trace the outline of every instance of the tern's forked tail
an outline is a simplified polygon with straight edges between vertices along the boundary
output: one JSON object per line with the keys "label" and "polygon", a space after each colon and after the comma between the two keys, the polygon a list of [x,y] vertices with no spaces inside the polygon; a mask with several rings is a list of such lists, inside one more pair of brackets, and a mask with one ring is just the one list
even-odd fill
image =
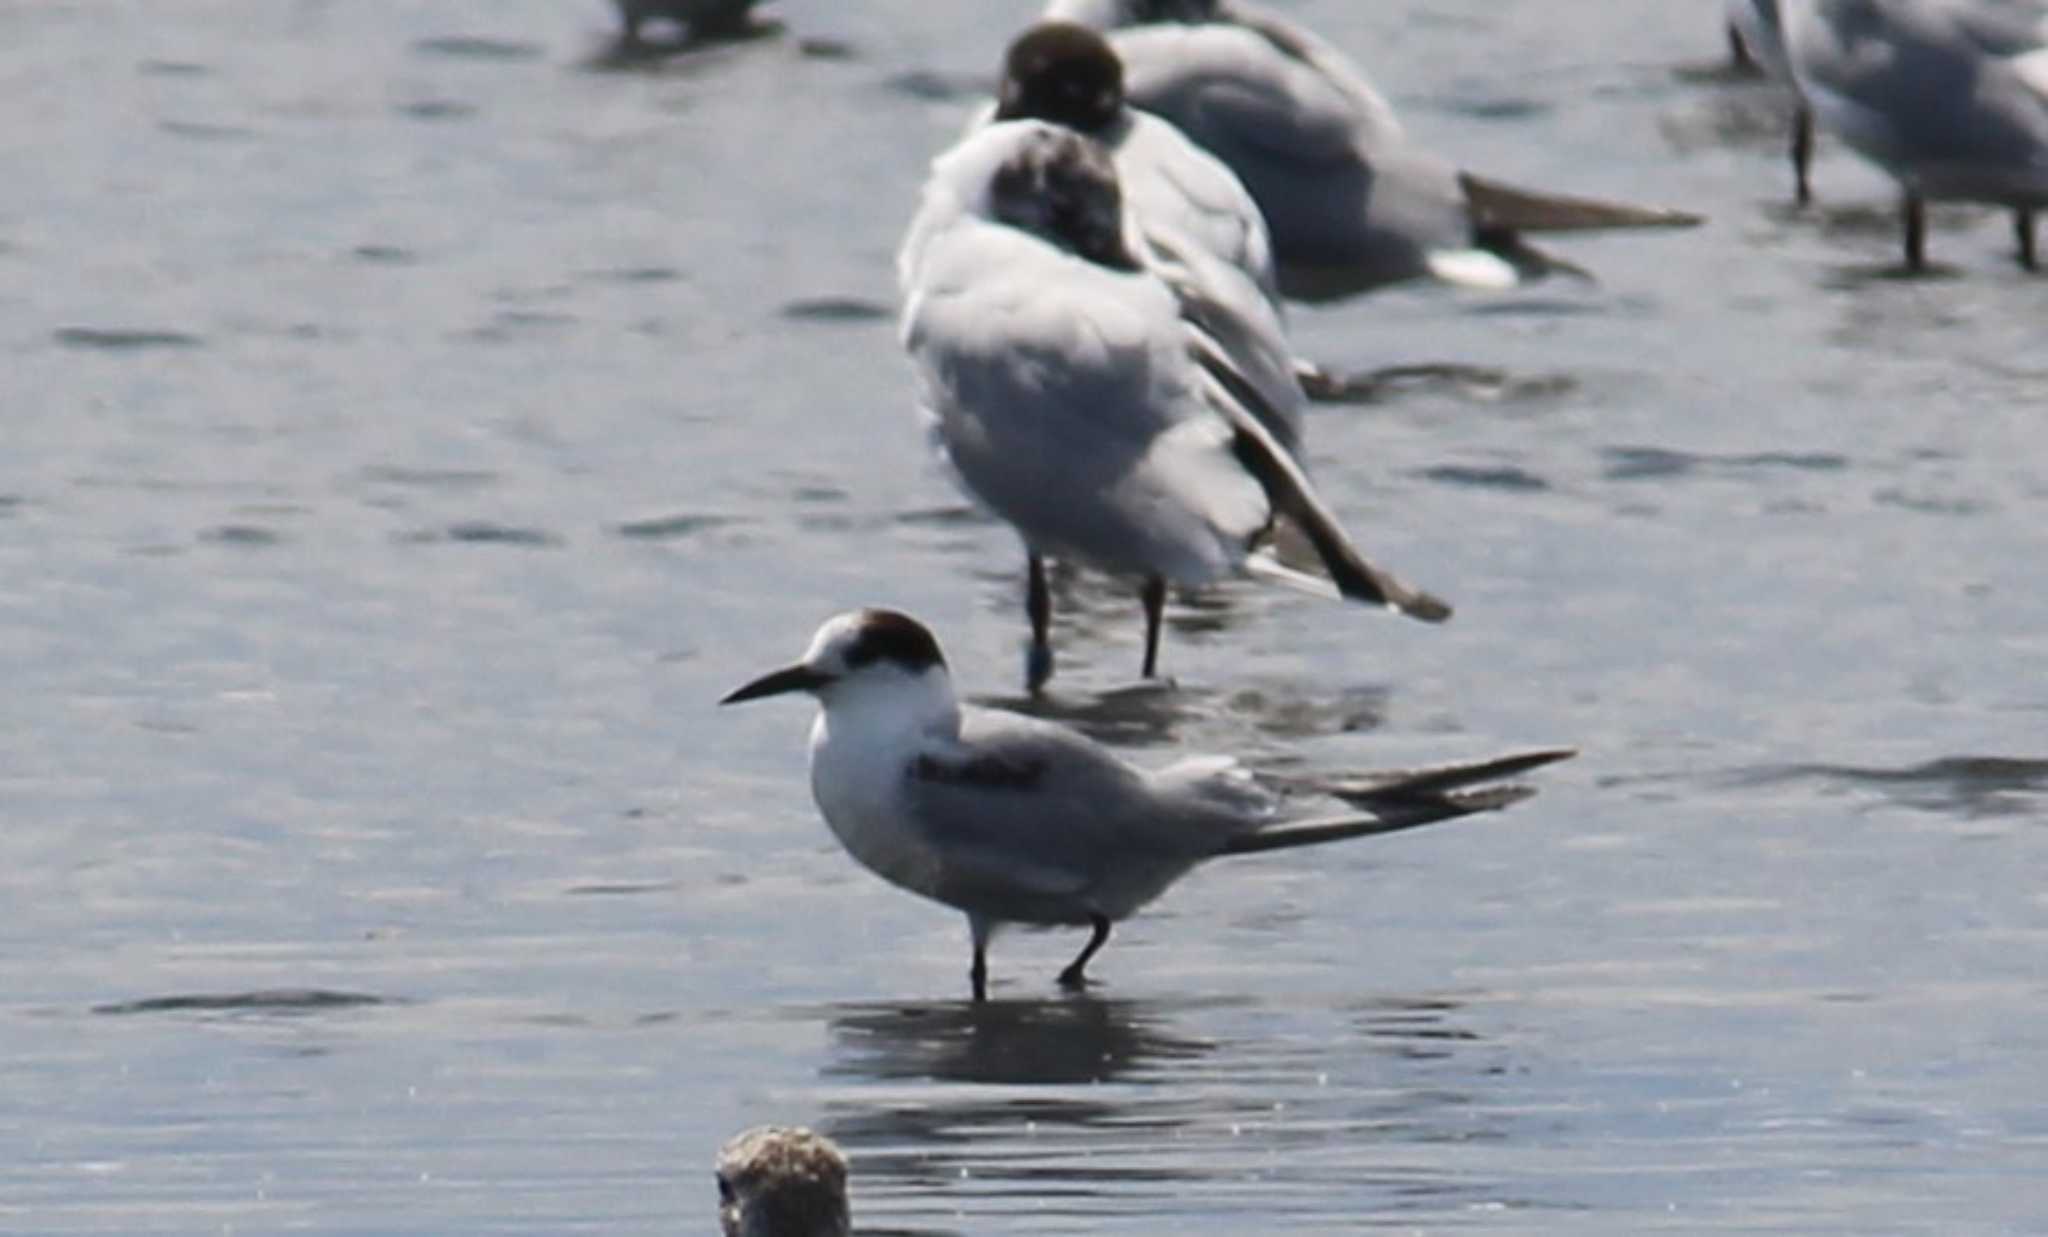
{"label": "tern's forked tail", "polygon": [[1535,788],[1517,783],[1469,790],[1463,787],[1524,772],[1576,755],[1574,749],[1541,749],[1483,761],[1387,773],[1329,783],[1303,782],[1301,787],[1329,794],[1368,811],[1369,815],[1311,819],[1278,825],[1231,839],[1222,849],[1221,854],[1249,854],[1405,830],[1481,812],[1501,810],[1536,794]]}

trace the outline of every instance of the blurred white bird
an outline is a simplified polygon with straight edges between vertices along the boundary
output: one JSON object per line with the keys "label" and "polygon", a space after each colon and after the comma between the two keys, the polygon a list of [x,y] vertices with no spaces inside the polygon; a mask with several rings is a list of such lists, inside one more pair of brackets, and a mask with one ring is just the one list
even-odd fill
{"label": "blurred white bird", "polygon": [[[1542,750],[1473,764],[1332,780],[1259,776],[1230,759],[1192,757],[1152,772],[1129,766],[1104,747],[1065,726],[1000,710],[961,705],[938,644],[926,626],[899,612],[869,609],[837,615],[819,628],[801,660],[731,691],[724,704],[801,691],[818,699],[809,752],[811,791],[827,825],[856,860],[893,884],[966,913],[972,941],[971,989],[975,1000],[987,999],[987,945],[999,925],[1087,926],[1091,938],[1058,980],[1075,988],[1111,930],[1204,860],[1406,829],[1515,803],[1534,791],[1511,785],[1465,790],[1568,757],[1568,750]],[[1320,797],[1351,809],[1336,815],[1307,816],[1299,812],[1298,797]]]}
{"label": "blurred white bird", "polygon": [[643,31],[648,22],[658,20],[672,22],[685,29],[690,39],[732,37],[747,33],[751,27],[750,11],[757,0],[614,0],[620,15],[622,39],[628,47],[641,46]]}
{"label": "blurred white bird", "polygon": [[1322,38],[1238,0],[1051,0],[1043,16],[1105,29],[1124,65],[1126,93],[1132,105],[1165,118],[1235,171],[1266,217],[1282,289],[1296,299],[1330,299],[1425,275],[1458,283],[1502,287],[1549,270],[1576,269],[1529,246],[1525,233],[1695,225],[1698,215],[1528,191],[1475,175],[1409,142],[1391,108],[1350,60]]}
{"label": "blurred white bird", "polygon": [[1784,41],[1778,0],[1724,0],[1731,41],[1763,75],[1790,93],[1793,101],[1790,154],[1795,176],[1795,201],[1803,206],[1811,201],[1810,167],[1812,158],[1813,116],[1801,97],[1790,66]]}
{"label": "blurred white bird", "polygon": [[722,1237],[850,1237],[846,1160],[831,1140],[804,1128],[761,1125],[731,1138],[720,1151],[716,1165]]}
{"label": "blurred white bird", "polygon": [[1925,202],[1945,200],[1984,202],[2013,209],[2020,262],[2035,268],[2034,212],[2048,204],[2048,6],[2037,0],[1781,0],[1780,10],[1789,64],[1801,94],[1820,125],[1894,177],[1901,185],[1905,259],[1909,270],[1925,265]]}
{"label": "blurred white bird", "polygon": [[[1320,594],[1386,606],[1430,622],[1449,617],[1450,607],[1374,566],[1359,553],[1273,427],[1285,423],[1218,343],[1184,315],[1173,289],[1135,255],[1145,242],[1128,226],[1114,164],[1101,144],[1071,129],[1030,120],[991,123],[935,160],[898,267],[905,296],[901,334],[919,380],[920,404],[936,444],[967,493],[1017,528],[1026,545],[1032,645],[1026,684],[1035,692],[1051,674],[1050,603],[1042,557],[1054,555],[1141,580],[1146,623],[1143,675],[1153,676],[1167,583],[1195,587],[1234,574],[1250,574]],[[1304,539],[1328,579],[1282,560],[1273,547],[1282,528]]]}

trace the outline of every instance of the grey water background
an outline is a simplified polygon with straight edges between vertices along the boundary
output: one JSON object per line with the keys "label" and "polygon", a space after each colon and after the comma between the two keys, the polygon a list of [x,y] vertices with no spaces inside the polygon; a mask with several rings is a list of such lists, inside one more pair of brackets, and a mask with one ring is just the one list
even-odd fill
{"label": "grey water background", "polygon": [[1316,476],[1371,550],[1461,607],[1443,629],[1236,587],[1176,603],[1164,658],[1176,690],[1138,693],[1135,600],[1084,576],[1063,593],[1052,713],[1155,761],[1203,749],[1335,772],[1571,743],[1584,750],[1511,813],[1351,846],[1214,865],[1118,932],[1079,999],[1051,984],[1071,936],[1003,937],[988,1009],[966,1005],[964,924],[858,871],[816,821],[802,776],[805,707],[714,708],[724,690],[793,656],[826,614],[886,602],[930,620],[970,694],[1011,701],[1021,678],[1020,558],[1008,532],[969,511],[922,454],[893,337],[890,257],[928,157],[952,136],[1029,3],[787,2],[783,35],[643,66],[606,63],[607,7],[539,0],[182,0],[0,5],[0,906],[0,1229],[10,1233],[644,1233],[709,1230],[716,1144],[765,1119],[817,1124],[852,1154],[857,1224],[867,1232],[2042,1232],[2048,1159],[2048,607],[2042,279],[2018,272],[2000,216],[1939,212],[1930,278],[1899,279],[1887,184],[1828,143],[1814,211],[1792,212],[1770,92],[1723,79],[1714,4],[1283,1],[1367,65],[1420,136],[1496,177],[1702,209],[1699,232],[1559,244],[1600,276],[1487,297],[1422,287],[1295,315],[1303,352],[1357,370],[1442,363],[1309,424]]}

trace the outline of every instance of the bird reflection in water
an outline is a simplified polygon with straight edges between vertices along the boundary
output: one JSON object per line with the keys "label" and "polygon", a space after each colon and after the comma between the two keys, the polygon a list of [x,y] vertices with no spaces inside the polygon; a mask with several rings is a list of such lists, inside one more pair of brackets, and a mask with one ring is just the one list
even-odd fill
{"label": "bird reflection in water", "polygon": [[[1364,1187],[1397,1211],[1423,1200],[1489,1196],[1499,1185],[1456,1174],[1423,1149],[1505,1136],[1505,1119],[1487,1111],[1503,1070],[1496,1050],[1466,1024],[1463,995],[1370,996],[1309,1010],[1242,1000],[1103,1000],[1083,994],[1057,1000],[838,1004],[825,1013],[831,1056],[822,1073],[837,1089],[820,1124],[857,1157],[864,1184],[896,1219],[920,1226],[1048,1202],[1068,1221],[1145,1208],[1156,1217],[1232,1212],[1249,1189],[1270,1209],[1277,1184],[1291,1184],[1304,1214]],[[1210,1039],[1187,1030],[1196,1021],[1226,1030]],[[1303,1039],[1304,1012],[1328,1031]],[[1264,1166],[1254,1181],[1243,1170],[1252,1161]],[[1290,1029],[1269,1037],[1267,1024]]]}
{"label": "bird reflection in water", "polygon": [[881,1081],[916,1080],[1011,1085],[1093,1084],[1114,1080],[1160,1062],[1198,1058],[1213,1050],[1213,1044],[1163,1030],[1166,1013],[1157,1003],[1099,999],[1082,994],[1055,1000],[856,1004],[837,1007],[828,1024],[836,1058],[824,1071],[828,1077],[850,1077]]}

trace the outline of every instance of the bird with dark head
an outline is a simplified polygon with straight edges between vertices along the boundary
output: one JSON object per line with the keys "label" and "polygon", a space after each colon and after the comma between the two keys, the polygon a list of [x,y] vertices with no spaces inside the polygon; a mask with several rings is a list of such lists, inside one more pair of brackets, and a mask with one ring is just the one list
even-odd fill
{"label": "bird with dark head", "polygon": [[1043,22],[1031,28],[1013,42],[1007,53],[995,117],[1000,120],[1029,118],[1047,121],[1098,135],[1121,117],[1124,105],[1122,63],[1103,36],[1085,26],[1066,22]]}
{"label": "bird with dark head", "polygon": [[[731,691],[722,704],[800,693],[817,700],[809,751],[810,791],[828,827],[855,860],[894,885],[966,913],[972,945],[970,984],[976,1001],[988,998],[987,946],[998,929],[1008,925],[1089,927],[1088,942],[1058,977],[1066,988],[1086,985],[1085,969],[1113,929],[1204,861],[1397,831],[1509,806],[1533,792],[1498,780],[1565,758],[1569,751],[1544,750],[1468,764],[1364,777],[1315,779],[1255,773],[1232,760],[1198,756],[1155,770],[1139,769],[1075,730],[1040,718],[962,703],[934,636],[914,618],[893,610],[865,609],[834,616],[818,629],[800,660]],[[1319,799],[1343,805],[1332,815],[1310,815],[1302,805]]]}

